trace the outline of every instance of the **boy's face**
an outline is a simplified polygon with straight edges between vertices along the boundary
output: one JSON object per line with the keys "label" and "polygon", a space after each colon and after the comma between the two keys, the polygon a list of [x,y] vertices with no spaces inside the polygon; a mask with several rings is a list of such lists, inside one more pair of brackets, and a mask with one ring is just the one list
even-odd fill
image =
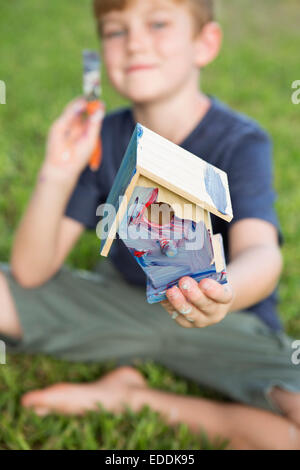
{"label": "boy's face", "polygon": [[162,99],[175,92],[191,80],[197,80],[199,67],[197,63],[197,54],[199,54],[194,37],[194,25],[192,16],[187,6],[178,5],[171,0],[135,0],[123,11],[114,10],[104,15],[102,23],[102,49],[103,58],[111,82],[118,92],[135,103],[143,103]]}

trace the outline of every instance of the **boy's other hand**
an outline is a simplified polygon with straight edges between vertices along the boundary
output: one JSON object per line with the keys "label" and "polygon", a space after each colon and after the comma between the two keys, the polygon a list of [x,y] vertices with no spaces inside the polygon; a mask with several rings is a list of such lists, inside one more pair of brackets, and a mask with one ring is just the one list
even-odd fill
{"label": "boy's other hand", "polygon": [[200,328],[212,325],[221,321],[226,316],[229,311],[234,299],[233,289],[229,284],[221,285],[218,282],[211,279],[203,279],[198,283],[192,277],[184,276],[179,280],[178,287],[174,286],[166,291],[167,300],[160,301],[163,307],[180,326],[187,328]]}
{"label": "boy's other hand", "polygon": [[52,125],[49,132],[46,147],[46,155],[42,170],[48,172],[58,177],[77,178],[88,163],[97,141],[100,137],[100,133],[102,122],[104,115],[104,104],[99,101],[99,105],[96,111],[90,116],[86,116],[87,101],[82,97],[78,97],[69,103],[56,121]]}

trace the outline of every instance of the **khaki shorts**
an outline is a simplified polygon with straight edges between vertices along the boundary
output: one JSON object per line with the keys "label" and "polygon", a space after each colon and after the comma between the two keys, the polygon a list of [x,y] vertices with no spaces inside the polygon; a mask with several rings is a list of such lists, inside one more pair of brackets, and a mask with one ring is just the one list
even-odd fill
{"label": "khaki shorts", "polygon": [[10,353],[42,353],[72,361],[115,361],[116,365],[135,364],[137,360],[152,360],[165,366],[174,372],[203,386],[221,393],[230,400],[269,410],[281,414],[280,410],[267,394],[274,384],[293,392],[300,392],[300,365],[292,364],[293,340],[284,331],[274,332],[255,315],[247,311],[230,313],[220,323],[204,328],[185,329],[179,326],[167,313],[160,304],[147,304],[144,287],[129,285],[107,258],[100,264],[98,272],[72,270],[65,265],[54,277],[42,286],[34,289],[23,289],[11,275],[9,265],[0,262],[0,269],[4,272],[14,299],[24,333],[21,342],[2,337]]}

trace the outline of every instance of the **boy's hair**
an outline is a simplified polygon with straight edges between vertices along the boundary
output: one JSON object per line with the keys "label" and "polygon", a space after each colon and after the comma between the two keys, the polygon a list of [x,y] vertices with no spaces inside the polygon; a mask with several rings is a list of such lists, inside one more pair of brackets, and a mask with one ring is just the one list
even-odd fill
{"label": "boy's hair", "polygon": [[[190,8],[192,16],[195,24],[195,28],[194,35],[200,32],[206,23],[213,21],[215,17],[214,12],[214,0],[171,0],[175,3],[185,5]],[[94,0],[93,7],[95,17],[97,21],[97,25],[98,31],[101,37],[101,19],[103,15],[113,10],[123,10],[132,3],[136,0]]]}

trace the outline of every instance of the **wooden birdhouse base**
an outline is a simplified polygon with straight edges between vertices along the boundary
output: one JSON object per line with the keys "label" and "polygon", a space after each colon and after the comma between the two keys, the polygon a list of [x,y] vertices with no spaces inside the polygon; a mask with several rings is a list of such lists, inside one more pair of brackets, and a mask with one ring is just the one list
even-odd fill
{"label": "wooden birdhouse base", "polygon": [[[147,298],[147,302],[151,304],[159,302],[166,299],[166,290],[170,288],[175,285],[177,285],[179,280],[182,276],[176,279],[169,283],[166,288],[162,289],[155,289],[150,279],[147,276],[146,294]],[[183,274],[190,277],[194,279],[198,282],[205,278],[209,278],[214,280],[221,284],[225,284],[228,282],[227,279],[226,272],[222,271],[221,273],[217,273],[215,269],[215,265],[211,265],[212,269],[209,271],[196,274],[187,273]]]}

